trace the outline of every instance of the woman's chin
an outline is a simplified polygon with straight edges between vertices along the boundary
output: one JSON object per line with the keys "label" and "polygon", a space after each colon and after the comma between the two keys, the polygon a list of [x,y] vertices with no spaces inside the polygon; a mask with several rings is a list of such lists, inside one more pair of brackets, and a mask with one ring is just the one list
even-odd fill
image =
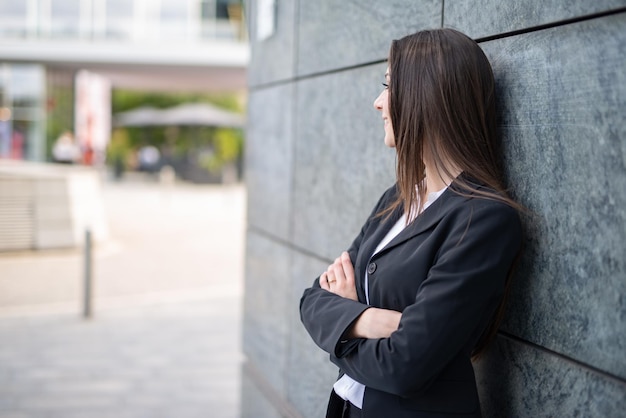
{"label": "woman's chin", "polygon": [[385,137],[384,140],[385,145],[390,148],[395,148],[395,142],[393,138],[389,138]]}

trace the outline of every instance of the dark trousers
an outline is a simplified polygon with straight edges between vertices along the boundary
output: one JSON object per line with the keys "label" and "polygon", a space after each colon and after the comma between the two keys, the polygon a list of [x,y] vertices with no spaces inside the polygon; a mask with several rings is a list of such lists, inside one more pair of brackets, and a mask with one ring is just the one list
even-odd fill
{"label": "dark trousers", "polygon": [[326,418],[362,418],[361,410],[348,401],[344,400],[336,394],[334,390],[331,393],[326,414]]}

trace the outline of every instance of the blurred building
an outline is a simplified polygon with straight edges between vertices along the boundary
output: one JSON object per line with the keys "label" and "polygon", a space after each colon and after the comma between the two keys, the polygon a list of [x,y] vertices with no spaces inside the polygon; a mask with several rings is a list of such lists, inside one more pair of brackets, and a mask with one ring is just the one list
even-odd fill
{"label": "blurred building", "polygon": [[0,0],[0,157],[38,161],[48,160],[55,139],[67,131],[72,131],[88,163],[97,161],[110,136],[110,91],[112,87],[149,90],[237,91],[245,89],[245,70],[249,57],[241,0]]}

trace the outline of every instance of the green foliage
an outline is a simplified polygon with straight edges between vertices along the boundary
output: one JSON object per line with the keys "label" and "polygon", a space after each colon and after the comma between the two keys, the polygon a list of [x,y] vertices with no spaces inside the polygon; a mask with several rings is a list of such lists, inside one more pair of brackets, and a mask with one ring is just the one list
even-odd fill
{"label": "green foliage", "polygon": [[243,154],[243,131],[239,129],[218,128],[212,138],[212,142],[213,154],[206,155],[201,158],[201,165],[210,171],[217,171],[221,169],[223,165],[237,160]]}
{"label": "green foliage", "polygon": [[227,129],[223,128],[217,130],[214,139],[216,150],[216,154],[225,162],[231,162],[237,159],[243,153],[243,132],[239,129]]}
{"label": "green foliage", "polygon": [[235,94],[212,94],[190,93],[169,93],[147,92],[124,90],[114,90],[112,96],[112,110],[113,114],[137,108],[137,107],[146,106],[158,108],[166,108],[178,105],[184,103],[209,103],[224,109],[238,113],[242,111],[240,103]]}
{"label": "green foliage", "polygon": [[73,131],[73,102],[74,98],[72,86],[59,85],[48,81],[47,89],[48,91],[48,112],[46,120],[46,158],[51,161],[52,157],[51,150],[57,138],[65,131]]}
{"label": "green foliage", "polygon": [[128,132],[126,129],[120,129],[118,128],[113,131],[110,142],[107,148],[106,159],[109,164],[120,164],[124,167],[126,167],[129,159],[132,155],[133,149],[130,144]]}

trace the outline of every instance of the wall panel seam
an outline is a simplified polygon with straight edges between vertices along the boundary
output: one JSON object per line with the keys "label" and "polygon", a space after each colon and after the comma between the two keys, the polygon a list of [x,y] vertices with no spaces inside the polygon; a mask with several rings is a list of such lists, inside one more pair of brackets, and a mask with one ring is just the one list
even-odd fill
{"label": "wall panel seam", "polygon": [[[291,125],[289,130],[290,136],[289,141],[290,145],[291,159],[290,163],[289,194],[287,214],[287,235],[289,241],[293,239],[295,219],[294,214],[295,200],[296,176],[298,143],[297,139],[298,125],[298,87],[297,83],[293,83],[290,93],[291,97]],[[293,349],[293,331],[299,320],[298,316],[290,315],[289,309],[285,314],[289,324],[289,332],[285,335],[286,343],[287,366],[285,369],[283,378],[286,383],[285,401],[289,407],[290,385],[290,375],[291,373],[289,365]],[[298,72],[300,40],[299,32],[300,24],[300,0],[294,2],[293,21],[292,33],[294,37],[292,53],[292,74],[295,76]],[[294,261],[294,253],[290,251],[287,258],[288,270],[287,282],[292,285],[291,274],[292,276]],[[287,286],[290,299],[292,296],[292,286]]]}
{"label": "wall panel seam", "polygon": [[[289,241],[293,239],[295,219],[293,208],[295,207],[295,197],[297,160],[298,150],[298,113],[299,109],[298,104],[298,87],[296,82],[291,89],[291,125],[290,129],[291,157],[289,196],[289,206],[287,214],[287,236]],[[294,35],[296,39],[294,40],[293,63],[293,71],[294,77],[297,73],[299,42],[300,1],[296,1],[294,7]]]}
{"label": "wall panel seam", "polygon": [[581,16],[561,20],[539,25],[531,26],[526,28],[505,32],[498,34],[475,38],[475,41],[479,43],[491,41],[539,31],[568,25],[615,15],[621,14],[626,12],[626,7],[622,7],[617,9]]}
{"label": "wall panel seam", "polygon": [[340,67],[334,69],[298,76],[288,79],[278,80],[266,83],[264,83],[252,86],[248,86],[249,91],[252,92],[265,89],[309,79],[335,74],[376,65],[387,62],[387,58],[358,64],[350,66]]}
{"label": "wall panel seam", "polygon": [[300,24],[300,0],[297,0],[294,5],[294,21],[293,34],[294,38],[292,54],[293,60],[293,67],[292,69],[294,76],[298,73],[299,56],[300,40],[299,32]]}
{"label": "wall panel seam", "polygon": [[269,403],[273,405],[275,409],[279,412],[281,416],[288,418],[304,418],[296,409],[295,407],[282,397],[264,377],[260,371],[250,360],[246,360],[242,366],[243,373],[251,380]]}
{"label": "wall panel seam", "polygon": [[542,352],[542,353],[557,357],[560,359],[597,374],[609,379],[613,380],[623,385],[626,385],[626,378],[621,377],[608,372],[599,368],[550,349],[533,342],[526,340],[508,332],[500,330],[498,333],[501,337],[532,348]]}
{"label": "wall panel seam", "polygon": [[444,25],[445,19],[445,13],[444,15],[445,9],[445,0],[441,0],[441,26],[443,29]]}
{"label": "wall panel seam", "polygon": [[247,229],[247,233],[253,233],[271,241],[293,251],[297,252],[301,254],[315,259],[324,263],[330,264],[334,261],[304,248],[296,245],[291,242],[286,240],[271,233],[267,231],[250,225]]}
{"label": "wall panel seam", "polygon": [[[626,13],[626,7],[616,9],[562,20],[512,31],[505,32],[498,34],[475,38],[476,42],[481,43],[510,37],[543,30],[559,27],[590,20]],[[387,58],[361,63],[350,66],[340,67],[333,69],[294,77],[286,79],[276,80],[270,82],[247,86],[250,92],[257,91],[304,80],[343,72],[379,64],[387,62]]]}
{"label": "wall panel seam", "polygon": [[255,85],[248,85],[248,92],[254,92],[261,91],[275,87],[278,87],[290,84],[297,80],[294,78],[285,79],[275,80],[270,82],[262,83]]}

